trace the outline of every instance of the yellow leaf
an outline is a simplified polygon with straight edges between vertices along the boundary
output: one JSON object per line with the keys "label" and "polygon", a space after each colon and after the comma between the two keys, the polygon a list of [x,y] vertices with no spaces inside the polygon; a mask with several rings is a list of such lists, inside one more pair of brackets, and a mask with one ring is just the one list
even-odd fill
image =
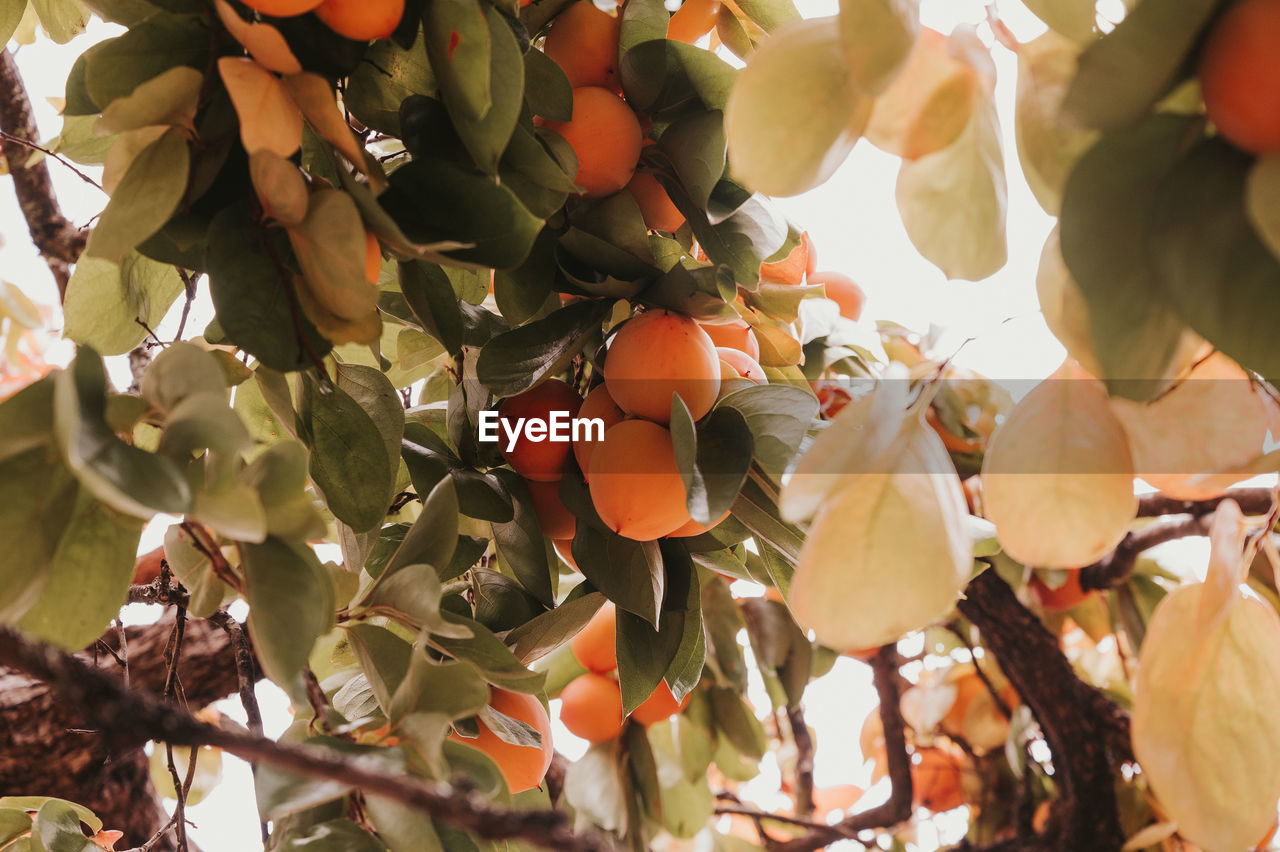
{"label": "yellow leaf", "polygon": [[824,502],[808,532],[791,585],[789,602],[799,625],[814,632],[819,643],[837,649],[868,648],[890,643],[947,615],[972,571],[971,544],[965,525],[967,509],[958,476],[937,434],[915,415],[875,468],[879,471],[854,475]]}
{"label": "yellow leaf", "polygon": [[216,7],[219,17],[229,33],[242,45],[259,64],[268,70],[283,74],[294,74],[302,71],[301,65],[278,30],[270,24],[248,22],[241,18],[225,0],[216,0]]}
{"label": "yellow leaf", "polygon": [[176,126],[191,132],[196,111],[199,92],[203,82],[203,73],[193,68],[178,65],[139,85],[131,94],[116,99],[109,104],[95,124],[95,131],[100,134],[118,133],[154,125]]}
{"label": "yellow leaf", "polygon": [[1103,373],[1094,350],[1088,306],[1078,286],[1062,258],[1058,229],[1056,225],[1047,238],[1041,253],[1036,279],[1037,295],[1046,325],[1075,361],[1088,373],[1096,377]]}
{"label": "yellow leaf", "polygon": [[1225,499],[1215,509],[1209,528],[1210,556],[1204,588],[1197,617],[1200,629],[1210,631],[1227,613],[1241,583],[1245,578],[1244,555],[1247,531],[1240,507],[1233,499]]}
{"label": "yellow leaf", "polygon": [[245,150],[250,154],[263,149],[272,151],[284,158],[290,157],[301,147],[302,131],[302,118],[298,107],[290,97],[278,78],[249,58],[224,57],[218,60],[218,68],[240,121],[240,134]]}
{"label": "yellow leaf", "polygon": [[1178,588],[1161,601],[1154,613],[1141,648],[1132,719],[1133,750],[1155,795],[1168,816],[1177,822],[1180,835],[1209,850],[1241,850],[1253,847],[1275,821],[1280,788],[1280,654],[1280,618],[1270,606],[1238,587],[1225,615],[1215,626],[1205,629],[1198,616],[1205,587],[1198,583]]}
{"label": "yellow leaf", "polygon": [[136,156],[161,137],[168,129],[164,126],[151,126],[137,129],[120,134],[115,143],[108,152],[104,164],[102,180],[102,186],[109,195],[114,192]]}
{"label": "yellow leaf", "polygon": [[1069,362],[1025,396],[993,435],[982,465],[983,502],[986,517],[996,525],[998,539],[1005,552],[1018,562],[1035,567],[1076,568],[1088,565],[1108,553],[1123,538],[1138,509],[1133,487],[1133,463],[1123,428],[1110,409],[1103,385]]}
{"label": "yellow leaf", "polygon": [[916,40],[903,68],[890,85],[876,99],[866,130],[867,139],[885,151],[910,160],[944,149],[954,142],[968,126],[980,93],[980,81],[977,69],[953,56],[950,50],[948,37],[935,30],[923,28]]}
{"label": "yellow leaf", "polygon": [[733,85],[726,107],[725,126],[732,175],[753,190],[773,196],[797,195],[824,182],[846,158],[864,128],[870,112],[871,100],[859,90],[848,69],[838,23],[830,17],[795,21],[778,29],[759,47]]}
{"label": "yellow leaf", "polygon": [[300,308],[321,335],[335,345],[340,345],[350,343],[369,344],[379,340],[383,329],[380,312],[374,307],[362,316],[352,319],[342,318],[325,309],[315,298],[307,287],[299,281],[296,289]]}
{"label": "yellow leaf", "polygon": [[1268,426],[1268,411],[1262,395],[1245,371],[1225,354],[1214,353],[1195,366],[1185,379],[1151,403],[1138,403],[1122,399],[1113,399],[1112,406],[1127,432],[1138,476],[1153,486],[1179,499],[1208,499],[1253,474],[1230,472],[1245,466],[1262,453]]}
{"label": "yellow leaf", "polygon": [[359,169],[367,173],[364,152],[338,106],[334,94],[327,81],[318,75],[310,73],[299,73],[282,78],[284,85],[308,122],[318,134],[331,144],[350,162]]}
{"label": "yellow leaf", "polygon": [[920,29],[918,0],[841,0],[839,7],[839,19],[847,60],[854,79],[863,92],[872,96],[879,94],[898,74],[909,56]]}

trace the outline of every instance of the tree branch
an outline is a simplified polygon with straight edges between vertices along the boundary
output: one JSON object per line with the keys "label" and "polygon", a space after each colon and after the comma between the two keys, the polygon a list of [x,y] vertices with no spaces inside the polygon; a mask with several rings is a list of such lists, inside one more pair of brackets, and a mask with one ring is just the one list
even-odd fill
{"label": "tree branch", "polygon": [[22,671],[49,684],[62,700],[83,710],[94,721],[105,738],[122,746],[135,746],[152,738],[173,745],[213,745],[252,763],[269,764],[286,771],[311,777],[334,780],[373,795],[382,796],[488,839],[518,839],[561,852],[605,852],[614,846],[601,835],[573,832],[566,815],[558,811],[518,811],[495,806],[477,794],[401,775],[387,775],[320,749],[283,744],[239,730],[210,725],[148,691],[125,691],[117,679],[51,646],[32,640],[9,628],[0,628],[0,664]]}
{"label": "tree branch", "polygon": [[875,686],[879,699],[879,710],[884,732],[891,791],[887,801],[866,811],[854,814],[835,824],[816,828],[803,836],[773,845],[772,852],[813,852],[841,839],[854,838],[862,831],[893,826],[910,819],[912,811],[913,789],[910,759],[906,749],[905,726],[900,707],[901,694],[898,653],[894,645],[882,647],[871,661]]}
{"label": "tree branch", "polygon": [[1186,537],[1207,535],[1210,515],[1192,515],[1172,520],[1159,521],[1139,530],[1129,532],[1113,551],[1101,560],[1080,570],[1079,580],[1082,589],[1086,590],[1114,588],[1128,582],[1142,553],[1161,544]]}
{"label": "tree branch", "polygon": [[794,800],[796,813],[801,816],[808,816],[814,813],[814,743],[805,719],[803,709],[798,705],[787,710],[788,721],[797,753]]}
{"label": "tree branch", "polygon": [[1275,489],[1263,487],[1233,488],[1221,495],[1210,499],[1194,501],[1182,500],[1160,493],[1147,495],[1140,498],[1139,503],[1138,517],[1154,517],[1178,514],[1205,515],[1211,514],[1223,500],[1230,498],[1237,502],[1245,515],[1265,515],[1271,510],[1276,494]]}
{"label": "tree branch", "polygon": [[1037,719],[1053,757],[1054,777],[1060,795],[1051,814],[1049,833],[1055,848],[1108,852],[1119,849],[1124,841],[1114,789],[1115,769],[1119,763],[1131,760],[1127,714],[1095,689],[1079,679],[1059,647],[1057,637],[1048,632],[1040,620],[1018,601],[1012,589],[992,570],[985,571],[971,582],[957,608],[979,629],[982,641]]}
{"label": "tree branch", "polygon": [[76,262],[87,241],[85,233],[73,225],[63,214],[55,194],[46,161],[42,158],[32,162],[32,146],[38,143],[39,136],[30,99],[16,63],[10,51],[0,49],[0,130],[5,131],[0,147],[13,179],[15,191],[34,244],[49,265],[58,287],[60,295],[64,296],[70,275],[69,266]]}

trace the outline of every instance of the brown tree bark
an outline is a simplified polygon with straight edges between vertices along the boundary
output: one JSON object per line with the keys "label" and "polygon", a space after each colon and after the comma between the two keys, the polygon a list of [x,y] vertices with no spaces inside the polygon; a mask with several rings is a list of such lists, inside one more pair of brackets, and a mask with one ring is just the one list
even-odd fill
{"label": "brown tree bark", "polygon": [[[52,795],[86,805],[103,820],[105,827],[125,832],[122,849],[142,844],[169,821],[150,782],[147,757],[141,748],[113,749],[107,739],[97,733],[80,708],[57,698],[44,683],[21,673],[0,667],[0,795]],[[187,623],[178,670],[179,693],[194,710],[235,692],[238,684],[234,653],[226,633],[207,621],[191,620]],[[163,655],[175,620],[172,611],[155,624],[126,630],[129,683],[161,692],[167,672]],[[123,678],[123,669],[109,651],[91,649],[76,655],[102,670]],[[114,651],[118,651],[118,638],[112,631],[101,640]],[[158,850],[173,849],[167,838],[154,847]]]}

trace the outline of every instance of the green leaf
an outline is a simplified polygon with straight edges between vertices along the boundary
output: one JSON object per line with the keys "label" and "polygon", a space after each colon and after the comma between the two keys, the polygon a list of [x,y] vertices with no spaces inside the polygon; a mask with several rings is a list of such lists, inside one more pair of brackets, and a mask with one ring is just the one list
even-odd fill
{"label": "green leaf", "polygon": [[31,4],[38,15],[41,25],[55,43],[64,44],[85,31],[90,15],[81,0],[31,0]]}
{"label": "green leaf", "polygon": [[457,355],[461,347],[464,329],[458,298],[447,276],[439,266],[422,262],[399,263],[399,279],[402,292],[411,310],[426,332],[442,344],[449,353]]}
{"label": "green leaf", "polygon": [[631,48],[648,41],[665,39],[668,31],[671,13],[667,10],[662,0],[632,0],[623,6],[621,12],[619,54],[626,54]]}
{"label": "green leaf", "polygon": [[26,0],[18,0],[5,4],[0,10],[0,43],[7,44],[13,35],[22,19],[26,10]]}
{"label": "green leaf", "polygon": [[899,173],[896,196],[903,223],[914,246],[950,279],[981,280],[1002,269],[1008,258],[1006,219],[1008,201],[1000,127],[994,104],[988,97],[975,106],[965,131],[947,148],[904,163]]}
{"label": "green leaf", "polygon": [[547,547],[527,486],[519,476],[508,471],[501,470],[496,472],[513,498],[515,509],[514,519],[506,523],[492,525],[493,539],[503,563],[523,588],[546,607],[555,605],[551,579],[551,566],[555,563],[548,560]]}
{"label": "green leaf", "polygon": [[250,608],[248,623],[258,657],[267,676],[283,688],[288,688],[306,663],[316,639],[332,629],[335,606],[334,589],[328,572],[305,544],[293,545],[275,538],[269,538],[261,544],[242,543],[245,596]]}
{"label": "green leaf", "polygon": [[144,149],[133,159],[90,235],[85,251],[86,257],[96,257],[121,264],[126,253],[161,229],[177,209],[186,192],[190,165],[190,153],[182,130],[172,128]]}
{"label": "green leaf", "polygon": [[151,126],[172,125],[192,131],[204,74],[194,68],[179,66],[170,69],[138,86],[131,94],[114,100],[104,111],[95,128],[100,133],[119,133]]}
{"label": "green leaf", "polygon": [[710,692],[714,717],[717,727],[740,753],[754,760],[762,759],[767,747],[763,728],[741,696],[736,691],[715,686]]}
{"label": "green leaf", "polygon": [[386,852],[387,848],[382,841],[350,820],[344,819],[334,819],[307,828],[305,834],[289,834],[278,847],[283,852]]}
{"label": "green leaf", "polygon": [[176,66],[183,65],[204,71],[209,47],[209,34],[202,19],[197,16],[162,13],[153,15],[127,30],[117,38],[109,39],[90,48],[85,54],[85,84],[88,95],[100,112],[116,99],[130,94],[141,84]]}
{"label": "green leaf", "polygon": [[81,819],[76,809],[69,803],[56,799],[50,799],[39,808],[32,822],[33,841],[41,852],[100,852],[99,848],[86,837],[81,827]]}
{"label": "green leaf", "polygon": [[473,664],[483,673],[488,681],[500,687],[514,691],[532,694],[541,690],[545,681],[544,673],[530,671],[518,660],[507,646],[490,631],[478,622],[462,616],[442,612],[445,622],[468,628],[473,635],[469,638],[456,638],[434,635],[428,639],[429,643],[450,656]]}
{"label": "green leaf", "polygon": [[385,516],[392,494],[394,479],[386,445],[378,426],[366,411],[342,387],[335,387],[327,394],[313,391],[309,425],[312,434],[309,473],[333,514],[357,532],[364,532],[376,527]]}
{"label": "green leaf", "polygon": [[[466,146],[477,166],[487,173],[494,174],[516,126],[523,103],[525,63],[514,35],[500,13],[488,4],[482,4],[488,33],[490,66],[487,73],[491,94],[491,104],[481,117],[477,117],[467,108],[459,109],[450,97],[451,86],[442,84],[442,92],[458,135]],[[461,49],[461,41],[458,50],[454,50],[451,65],[461,71],[464,66],[453,66]]]}
{"label": "green leaf", "polygon": [[[825,182],[845,159],[864,130],[871,113],[871,99],[859,90],[846,61],[840,26],[830,17],[792,22],[767,39],[754,54],[731,93],[725,111],[725,131],[728,139],[730,168],[735,178],[753,191],[776,196],[798,195]],[[805,127],[805,133],[795,134],[796,127]]]}
{"label": "green leaf", "polygon": [[574,560],[588,581],[621,609],[628,611],[654,625],[659,624],[659,613],[665,582],[661,552],[656,542],[638,542],[586,524],[579,524],[572,546]]}
{"label": "green leaf", "polygon": [[63,305],[64,319],[63,335],[79,343],[93,347],[105,355],[118,355],[129,351],[143,339],[146,333],[142,324],[155,329],[183,289],[183,283],[173,267],[153,261],[135,252],[128,252],[119,264],[102,258],[84,257],[76,265],[69,282]]}
{"label": "green leaf", "polygon": [[754,447],[752,434],[745,418],[739,411],[731,407],[718,407],[699,424],[698,433],[696,465],[688,472],[682,467],[690,515],[701,524],[712,523],[729,511],[749,471]]}
{"label": "green leaf", "polygon": [[1187,56],[1212,12],[1221,4],[1219,0],[1145,0],[1125,16],[1113,31],[1092,44],[1080,57],[1077,74],[1064,100],[1064,110],[1085,126],[1106,129],[1118,128],[1140,119],[1172,88],[1185,72]]}
{"label": "green leaf", "polygon": [[326,354],[331,346],[293,304],[294,296],[287,289],[290,285],[272,260],[272,251],[279,257],[287,256],[288,247],[282,231],[259,228],[246,207],[232,206],[218,213],[211,221],[207,236],[206,262],[210,291],[218,320],[229,341],[253,355],[269,368],[285,372],[296,370],[310,363],[308,352],[299,341],[299,327],[304,344],[319,356]]}
{"label": "green leaf", "polygon": [[554,609],[539,615],[509,632],[504,639],[518,659],[527,665],[540,659],[566,643],[586,625],[605,600],[597,591],[566,600]]}
{"label": "green leaf", "polygon": [[446,252],[455,259],[497,268],[514,268],[525,259],[544,221],[531,213],[507,187],[496,184],[489,177],[438,158],[416,159],[396,169],[389,177],[390,188],[380,196],[379,201],[409,238],[418,242],[455,241],[473,246]]}
{"label": "green leaf", "polygon": [[1187,323],[1212,344],[1245,367],[1269,377],[1280,376],[1280,353],[1276,349],[1271,329],[1280,318],[1280,261],[1267,249],[1249,224],[1245,210],[1245,185],[1254,159],[1216,138],[1201,143],[1168,174],[1156,195],[1149,239],[1149,254],[1162,287]]}
{"label": "green leaf", "polygon": [[0,809],[0,844],[7,844],[30,831],[32,823],[30,816],[23,810],[18,808],[5,807]]}
{"label": "green leaf", "polygon": [[[569,121],[572,115],[572,89],[567,77],[559,65],[540,50],[530,50],[524,56],[525,97],[530,109],[534,114],[553,121]],[[626,12],[624,8],[624,23]]]}
{"label": "green leaf", "polygon": [[743,12],[755,23],[767,32],[772,32],[783,25],[799,19],[801,15],[791,0],[742,0],[739,5]]}
{"label": "green leaf", "polygon": [[1060,238],[1063,259],[1087,302],[1095,352],[1110,392],[1143,401],[1157,397],[1167,386],[1164,380],[1187,326],[1165,299],[1144,245],[1147,224],[1154,210],[1156,186],[1198,134],[1194,119],[1154,115],[1139,124],[1104,135],[1079,161],[1067,181],[1063,199]]}
{"label": "green leaf", "polygon": [[481,712],[488,704],[490,693],[488,685],[477,668],[471,664],[454,662],[439,663],[432,660],[420,649],[414,649],[404,678],[395,690],[388,713],[393,725],[411,713],[430,713],[439,714],[451,720],[469,717]]}
{"label": "green leaf", "polygon": [[724,116],[719,110],[692,113],[677,120],[664,131],[658,141],[657,148],[667,155],[689,198],[701,209],[706,209],[712,191],[724,174],[726,163],[726,150]]}
{"label": "green leaf", "polygon": [[595,299],[574,302],[544,318],[499,335],[482,348],[477,365],[478,379],[497,396],[506,397],[521,393],[539,383],[543,378],[556,372],[578,352],[591,334],[599,330],[600,324],[612,308],[613,300]]}
{"label": "green leaf", "polygon": [[742,414],[753,437],[755,458],[766,472],[779,477],[791,463],[817,414],[818,406],[816,398],[804,388],[791,385],[770,384],[744,388],[727,394],[717,402],[717,408],[733,408]]}
{"label": "green leaf", "polygon": [[442,479],[428,494],[424,500],[422,510],[383,571],[382,576],[389,576],[407,565],[424,563],[433,565],[439,570],[448,565],[457,545],[459,511],[456,492],[451,479]]}
{"label": "green leaf", "polygon": [[134,519],[115,512],[82,491],[52,558],[47,581],[39,598],[18,623],[20,629],[40,639],[76,652],[92,643],[110,623],[125,601],[133,571],[142,525]]}
{"label": "green leaf", "polygon": [[43,796],[5,796],[0,798],[0,808],[14,808],[26,811],[37,811],[47,803],[52,802],[58,802],[70,808],[78,817],[81,822],[95,833],[101,831],[103,827],[101,820],[89,809],[82,805],[53,797]]}
{"label": "green leaf", "polygon": [[445,102],[456,122],[459,115],[481,120],[489,111],[493,103],[491,69],[491,36],[482,5],[476,0],[440,0],[426,5],[423,17],[426,50]]}
{"label": "green leaf", "polygon": [[420,35],[411,48],[405,49],[392,40],[378,40],[368,48],[362,61],[348,78],[344,91],[343,103],[359,121],[369,127],[397,137],[402,135],[399,113],[401,103],[414,93],[431,92],[437,88]]}
{"label": "green leaf", "polygon": [[[385,374],[371,367],[354,364],[339,364],[336,371],[337,384],[370,416],[382,437],[390,467],[389,471],[392,491],[400,468],[400,452],[405,422],[405,415],[403,403],[395,387]],[[388,492],[388,500],[393,496]]]}
{"label": "green leaf", "polygon": [[105,419],[107,382],[103,361],[91,348],[81,349],[67,371],[58,375],[55,391],[55,430],[69,467],[83,485],[99,499],[118,510],[146,519],[156,512],[183,514],[192,501],[190,487],[176,464],[169,459],[146,452],[119,439]]}
{"label": "green leaf", "polygon": [[163,350],[148,367],[142,381],[141,396],[148,404],[162,412],[169,413],[187,398],[204,394],[219,394],[225,399],[226,385],[224,374],[216,358],[209,352],[192,343],[178,342]]}
{"label": "green leaf", "polygon": [[[59,542],[77,504],[77,482],[61,461],[55,448],[45,445],[10,455],[0,461],[0,535],[7,544],[6,558],[0,561],[0,584],[6,591],[0,602],[0,623],[10,623],[27,611],[38,598],[48,580]],[[8,413],[20,399],[21,393],[0,406],[0,414]]]}
{"label": "green leaf", "polygon": [[[853,79],[860,90],[872,96],[878,95],[894,78],[902,68],[920,31],[918,0],[840,0],[838,21],[845,52]],[[749,5],[743,8],[751,16]]]}
{"label": "green leaf", "polygon": [[745,691],[747,683],[747,672],[745,658],[737,640],[738,633],[745,626],[727,581],[705,576],[700,588],[702,617],[709,654],[706,663],[714,674],[717,682],[741,691]]}
{"label": "green leaf", "polygon": [[354,653],[374,695],[385,713],[389,715],[392,699],[407,675],[413,655],[413,646],[387,629],[369,624],[347,624],[346,629]]}
{"label": "green leaf", "polygon": [[628,102],[641,113],[656,113],[669,108],[685,108],[690,98],[698,98],[707,109],[724,110],[738,72],[728,63],[711,52],[689,44],[665,39],[656,39],[636,44],[624,53],[620,62],[620,74]]}
{"label": "green leaf", "polygon": [[[259,766],[255,776],[256,799],[260,816],[265,821],[281,821],[290,816],[345,796],[351,789],[351,784],[342,781],[322,779],[289,773],[270,764],[264,763]],[[333,737],[324,736],[309,738],[301,747],[318,754],[351,762],[354,766],[380,774],[399,775],[405,773],[405,757],[400,749],[358,745]]]}
{"label": "green leaf", "polygon": [[445,852],[430,817],[418,810],[381,797],[366,795],[364,802],[364,807],[380,837],[391,852]]}

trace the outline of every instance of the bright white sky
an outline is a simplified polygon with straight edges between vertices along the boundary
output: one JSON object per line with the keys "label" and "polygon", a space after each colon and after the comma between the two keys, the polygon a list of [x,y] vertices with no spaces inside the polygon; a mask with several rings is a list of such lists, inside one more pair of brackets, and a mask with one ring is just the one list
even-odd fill
{"label": "bright white sky", "polygon": [[[875,319],[892,320],[924,333],[933,324],[949,327],[954,346],[971,337],[956,361],[998,380],[1044,378],[1060,364],[1065,352],[1048,331],[1039,312],[1034,283],[1040,250],[1053,222],[1035,202],[1018,168],[1011,118],[1017,59],[1004,48],[996,47],[997,101],[1003,120],[1009,183],[1009,262],[1002,271],[981,283],[949,282],[919,255],[908,240],[893,203],[898,161],[863,142],[829,182],[802,197],[778,201],[785,214],[813,236],[821,268],[843,271],[858,280],[869,295],[862,323],[870,341]],[[876,703],[867,666],[843,658],[831,675],[811,685],[806,701],[808,716],[818,735],[816,774],[819,785],[869,782],[856,741],[859,724]],[[205,803],[190,810],[194,839],[208,852],[237,852],[260,848],[247,766],[228,760],[222,785]],[[34,99],[42,135],[47,139],[59,133],[60,118],[48,99],[61,97],[67,72],[76,56],[94,42],[114,34],[118,29],[95,20],[87,33],[66,47],[45,40],[19,49],[17,56]],[[32,247],[17,204],[7,186],[0,189],[0,274],[41,304],[56,304],[56,291],[49,273]],[[53,178],[66,214],[77,223],[88,222],[106,203],[104,195],[55,162],[51,164]],[[989,42],[985,0],[922,0],[924,23],[946,33],[959,24],[976,24]],[[1036,36],[1045,28],[1016,0],[999,0],[995,4],[1005,22],[1022,41]],[[288,723],[287,703],[280,691],[268,686],[259,688],[269,734],[279,733]],[[958,840],[964,820],[938,820],[943,836],[923,825],[918,837],[923,850]],[[806,18],[835,14],[838,0],[798,0]],[[585,745],[557,726],[556,745],[570,757],[580,753]],[[778,769],[767,763],[758,789],[777,789]],[[198,333],[210,315],[207,305],[193,314],[187,333]],[[228,700],[219,705],[230,715],[243,719],[237,702]],[[144,550],[159,543],[160,529],[152,529],[144,540]],[[160,327],[161,338],[176,329],[176,312]],[[758,683],[753,691],[757,707],[769,706]],[[884,796],[879,788],[863,801],[868,806]],[[128,383],[127,370],[120,364],[115,381]],[[768,808],[785,803],[761,799]]]}

